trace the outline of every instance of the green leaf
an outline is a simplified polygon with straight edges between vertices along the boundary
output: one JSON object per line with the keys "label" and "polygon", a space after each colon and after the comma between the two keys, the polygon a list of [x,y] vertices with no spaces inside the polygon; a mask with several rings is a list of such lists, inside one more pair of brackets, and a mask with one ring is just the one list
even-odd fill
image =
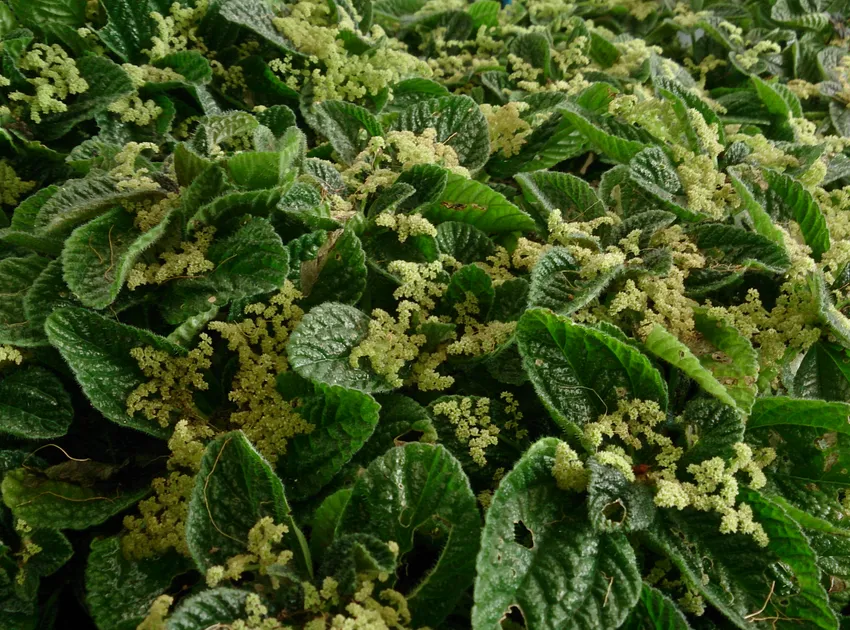
{"label": "green leaf", "polygon": [[42,338],[46,340],[46,335],[44,331],[44,324],[48,316],[56,309],[68,306],[80,306],[79,302],[73,295],[64,280],[61,258],[50,262],[33,282],[24,299],[24,313],[32,328],[41,332]]}
{"label": "green leaf", "polygon": [[309,553],[304,538],[294,520],[284,493],[284,487],[269,465],[254,448],[240,430],[219,436],[207,445],[191,497],[186,524],[186,540],[195,563],[201,572],[205,572],[212,566],[225,564],[228,558],[246,552],[249,532],[263,517],[270,517],[277,524],[287,525],[289,531],[284,536],[283,544],[294,552],[298,566],[312,574]]}
{"label": "green leaf", "polygon": [[352,492],[351,488],[343,488],[326,497],[315,511],[310,522],[310,550],[313,558],[318,562],[323,558],[327,550],[333,542],[336,528]]}
{"label": "green leaf", "polygon": [[[406,555],[414,550],[415,534],[427,534],[435,544],[443,544],[438,562],[407,595],[414,626],[437,626],[453,609],[467,587],[472,583],[475,571],[475,556],[479,547],[480,520],[474,496],[461,466],[442,446],[413,443],[390,450],[386,455],[373,461],[357,480],[337,528],[337,533],[359,533],[370,534],[385,542],[396,541],[403,562]],[[404,575],[404,565],[398,570]]]}
{"label": "green leaf", "polygon": [[[196,178],[206,171],[208,174],[210,187],[216,183],[213,178],[221,178],[217,183],[218,187],[223,188],[223,177],[224,171],[219,167],[214,167],[211,162],[197,153],[185,143],[181,142],[176,145],[174,151],[174,164],[178,183],[184,187],[190,186]],[[188,191],[183,194],[188,196]]]}
{"label": "green leaf", "polygon": [[0,230],[0,238],[7,244],[25,247],[37,252],[53,255],[60,255],[63,245],[62,239],[54,236],[47,237],[34,234],[35,226],[35,219],[41,209],[60,189],[56,186],[48,186],[30,196],[19,204],[12,216],[10,227]]}
{"label": "green leaf", "polygon": [[370,317],[353,307],[335,303],[324,303],[310,310],[291,334],[287,349],[290,365],[302,377],[330,385],[336,385],[369,393],[374,392],[388,391],[392,388],[383,378],[364,368],[351,366],[349,359],[351,351],[367,335]]}
{"label": "green leaf", "polygon": [[108,174],[99,173],[82,179],[71,180],[65,183],[59,191],[48,199],[40,209],[34,221],[34,228],[37,233],[47,236],[63,236],[72,231],[74,227],[99,215],[106,209],[125,201],[144,196],[158,197],[163,195],[157,192],[140,192],[136,190],[118,188],[116,180]]}
{"label": "green leaf", "polygon": [[617,267],[590,281],[583,280],[577,263],[568,250],[561,247],[553,247],[542,255],[532,270],[528,302],[531,307],[547,308],[562,315],[568,315],[586,306],[601,295],[608,287],[623,271],[622,267]]}
{"label": "green leaf", "polygon": [[815,260],[820,260],[821,256],[830,249],[830,236],[828,226],[819,206],[808,190],[798,181],[786,174],[769,169],[763,169],[763,174],[771,192],[778,198],[780,219],[792,219],[798,223],[805,241],[812,250],[812,254]]}
{"label": "green leaf", "polygon": [[67,240],[62,255],[64,278],[68,286],[85,306],[101,309],[115,301],[131,270],[142,254],[163,236],[169,223],[168,217],[146,232],[139,230],[134,223],[134,215],[119,207],[75,229]]}
{"label": "green leaf", "polygon": [[97,33],[104,44],[124,61],[134,63],[147,60],[141,51],[151,48],[153,34],[156,32],[156,25],[149,15],[153,10],[147,0],[102,0],[102,5],[107,14],[108,24]]}
{"label": "green leaf", "polygon": [[735,456],[734,445],[743,441],[745,428],[744,416],[733,407],[722,403],[715,398],[701,397],[689,401],[684,410],[683,419],[694,443],[688,448],[679,464],[680,469],[686,470],[688,465],[700,463],[714,457],[720,457],[727,461]]}
{"label": "green leaf", "polygon": [[752,430],[775,425],[790,425],[811,427],[850,435],[850,404],[839,402],[828,402],[817,400],[797,399],[781,396],[761,397],[756,400],[747,425],[748,430]]}
{"label": "green leaf", "polygon": [[344,162],[350,164],[354,162],[358,154],[365,149],[368,142],[372,137],[383,136],[383,129],[377,118],[364,108],[354,104],[336,100],[326,100],[316,105],[313,110],[314,118],[313,125],[317,132],[326,137]]}
{"label": "green leaf", "polygon": [[803,113],[799,101],[795,98],[791,99],[779,89],[779,84],[771,84],[764,81],[757,76],[751,74],[750,78],[760,99],[769,113],[774,116],[783,121],[787,121],[790,117],[802,117]]}
{"label": "green leaf", "polygon": [[784,250],[785,246],[783,233],[774,225],[770,216],[763,206],[757,201],[750,184],[745,181],[736,169],[730,168],[727,172],[734,187],[749,215],[756,232],[772,241]]}
{"label": "green leaf", "polygon": [[270,5],[262,0],[225,0],[218,5],[218,15],[228,22],[248,30],[267,42],[277,47],[286,53],[299,57],[301,56],[292,43],[280,34],[278,30],[273,26],[273,20],[275,16]]}
{"label": "green leaf", "polygon": [[452,221],[470,224],[486,233],[494,233],[516,231],[531,231],[535,229],[535,224],[532,218],[508,200],[500,193],[480,182],[449,172],[446,187],[439,201],[423,208],[422,214],[432,222],[437,223]]}
{"label": "green leaf", "polygon": [[803,359],[794,377],[793,386],[794,394],[802,398],[821,399],[829,401],[850,402],[850,358],[843,347],[826,341],[820,341],[812,346]]}
{"label": "green leaf", "polygon": [[64,388],[60,379],[41,367],[33,366],[8,374],[0,383],[0,432],[26,439],[46,439],[60,437],[66,433],[73,419],[74,413],[69,395]]}
{"label": "green leaf", "polygon": [[130,354],[130,350],[139,347],[150,346],[174,356],[186,354],[184,349],[151,332],[123,324],[81,308],[67,307],[56,310],[47,318],[45,329],[51,344],[57,349],[68,364],[92,405],[108,419],[120,425],[136,429],[155,436],[164,437],[166,432],[159,424],[138,415],[130,416],[125,408],[129,394],[148,379],[140,369],[137,362]]}
{"label": "green leaf", "polygon": [[21,468],[6,473],[1,486],[4,504],[11,509],[14,515],[34,527],[81,530],[97,525],[132,506],[150,491],[147,487],[136,490],[129,490],[118,487],[105,488],[89,487],[47,478]]}
{"label": "green leaf", "polygon": [[671,212],[684,221],[698,221],[706,217],[700,213],[687,209],[687,200],[678,174],[672,162],[665,152],[659,147],[648,147],[637,153],[629,162],[629,173],[631,181],[666,210]]}
{"label": "green leaf", "polygon": [[737,406],[736,401],[722,384],[715,377],[710,370],[703,366],[698,358],[692,353],[690,349],[662,326],[657,324],[652,330],[645,341],[645,346],[648,351],[681,371],[700,385],[705,391],[724,403],[733,406]]}
{"label": "green leaf", "polygon": [[436,240],[441,253],[449,255],[464,264],[486,261],[487,257],[495,255],[496,247],[492,240],[482,231],[470,224],[452,221],[448,221],[438,225]]}
{"label": "green leaf", "polygon": [[331,301],[347,304],[357,303],[367,286],[366,256],[359,238],[353,229],[345,229],[329,234],[328,239],[319,250],[315,258],[301,263],[301,290],[305,296],[301,303],[305,308]]}
{"label": "green leaf", "polygon": [[172,294],[168,298],[165,306],[168,320],[178,324],[189,317],[208,311],[211,305],[222,306],[236,299],[273,291],[283,286],[288,273],[288,252],[277,233],[268,221],[262,218],[249,218],[232,234],[212,243],[206,257],[216,266],[210,274],[201,278],[183,280],[174,285]]}
{"label": "green leaf", "polygon": [[153,66],[161,68],[170,68],[182,76],[181,80],[168,81],[160,83],[148,84],[149,88],[164,89],[171,89],[186,86],[204,85],[212,81],[212,68],[206,58],[198,50],[185,50],[169,54],[154,61]]}
{"label": "green leaf", "polygon": [[168,620],[165,627],[169,630],[208,630],[222,625],[226,627],[235,621],[246,618],[245,601],[250,592],[231,588],[220,587],[202,591],[182,600]]}
{"label": "green leaf", "polygon": [[[682,512],[667,509],[662,527],[644,532],[653,546],[660,548],[696,589],[731,622],[741,629],[751,628],[754,616],[766,619],[789,619],[808,628],[835,628],[837,622],[829,606],[826,593],[820,582],[820,572],[816,564],[816,557],[800,527],[770,500],[754,491],[741,487],[741,498],[752,507],[756,521],[763,526],[770,541],[767,548],[759,547],[750,536],[721,534],[719,530],[720,516],[689,510]],[[778,596],[774,591],[789,579],[795,586]]]}
{"label": "green leaf", "polygon": [[[266,217],[272,213],[284,197],[282,188],[274,188],[270,190],[261,190],[230,192],[222,190],[223,194],[212,199],[200,206],[188,221],[187,228],[189,232],[194,232],[204,225],[231,227],[235,224],[235,220],[245,217]],[[208,190],[210,195],[215,195],[213,187]],[[196,183],[200,185],[202,181],[200,177]]]}
{"label": "green leaf", "polygon": [[716,252],[718,258],[726,265],[750,267],[775,273],[785,273],[791,263],[785,248],[767,237],[757,233],[747,231],[731,225],[704,223],[689,229],[688,233],[694,240],[701,252],[711,255]]}
{"label": "green leaf", "polygon": [[644,583],[641,592],[639,601],[621,628],[625,630],[689,630],[690,627],[684,614],[672,600],[660,591]]}
{"label": "green leaf", "polygon": [[517,56],[533,68],[540,70],[542,80],[548,81],[552,75],[551,62],[550,41],[544,34],[537,32],[529,32],[520,34],[514,38],[509,47],[510,53]]}
{"label": "green leaf", "polygon": [[701,363],[708,368],[717,380],[723,384],[730,397],[735,400],[737,407],[745,413],[749,413],[757,393],[756,385],[759,374],[758,355],[747,338],[740,333],[737,328],[726,321],[711,317],[706,309],[695,309],[695,323],[697,331],[721,353],[710,353],[700,358]]}
{"label": "green leaf", "polygon": [[37,256],[29,256],[20,258],[7,258],[0,260],[0,344],[10,344],[20,346],[32,346],[43,345],[43,332],[27,319],[24,307],[25,296],[33,282],[47,266],[48,259]]}
{"label": "green leaf", "polygon": [[332,577],[338,583],[340,595],[351,597],[355,593],[358,583],[358,574],[368,573],[373,575],[382,573],[393,574],[396,568],[396,557],[388,544],[371,535],[359,533],[360,534],[344,534],[333,542],[327,552],[325,561],[322,567],[322,574]]}
{"label": "green leaf", "polygon": [[287,453],[278,466],[278,473],[289,489],[289,494],[294,501],[304,500],[317,493],[341,470],[362,447],[372,434],[378,422],[380,405],[370,395],[354,390],[317,383],[307,386],[314,389],[312,394],[298,397],[297,413],[314,428],[311,432],[294,437],[287,444]]}
{"label": "green leaf", "polygon": [[85,0],[9,0],[8,4],[19,20],[27,27],[38,30],[47,22],[56,22],[74,27],[81,27],[85,21]]}
{"label": "green leaf", "polygon": [[486,120],[477,103],[466,95],[452,95],[415,103],[401,112],[393,125],[395,130],[410,131],[420,135],[426,128],[434,128],[437,133],[436,141],[452,147],[456,152],[461,165],[471,170],[476,170],[484,166],[490,155],[490,147],[489,132]]}
{"label": "green leaf", "polygon": [[587,509],[590,521],[594,529],[599,532],[631,532],[640,531],[653,525],[656,510],[651,490],[645,485],[631,482],[619,471],[609,466],[602,465],[593,458],[589,458],[588,463],[589,476]]}
{"label": "green leaf", "polygon": [[477,315],[472,315],[481,321],[486,321],[489,312],[494,302],[495,292],[489,275],[482,269],[475,265],[466,265],[453,273],[445,293],[440,307],[453,315],[458,315],[458,306],[467,302],[470,295],[476,300],[478,311]]}
{"label": "green leaf", "polygon": [[535,172],[516,174],[515,178],[522,189],[526,201],[541,208],[544,219],[553,211],[559,211],[566,222],[587,221],[605,215],[604,206],[594,190],[583,180],[570,174],[561,172],[535,171]]}
{"label": "green leaf", "polygon": [[480,26],[494,27],[498,25],[498,19],[500,8],[500,4],[494,0],[478,0],[467,8],[467,12],[472,16],[475,26],[476,32]]}
{"label": "green leaf", "polygon": [[133,83],[124,70],[105,56],[93,56],[78,58],[77,64],[81,77],[87,81],[89,88],[81,94],[75,96],[73,102],[69,103],[65,111],[44,116],[40,125],[43,139],[49,141],[62,137],[79,123],[90,119],[106,109],[108,105],[120,97],[133,92]]}
{"label": "green leaf", "polygon": [[570,123],[604,156],[618,163],[628,163],[635,155],[647,147],[645,143],[611,134],[596,123],[588,118],[586,112],[582,112],[579,108],[572,106],[561,110],[562,115]]}
{"label": "green leaf", "polygon": [[93,618],[100,630],[135,630],[147,615],[153,600],[167,590],[174,578],[190,569],[187,559],[173,552],[167,555],[139,561],[128,560],[123,553],[119,535],[106,538],[92,540],[85,573],[86,602]]}
{"label": "green leaf", "polygon": [[[533,445],[499,484],[487,513],[477,565],[472,626],[479,630],[496,630],[512,606],[521,609],[527,630],[574,628],[578,630],[619,627],[640,597],[641,581],[634,553],[627,539],[621,534],[599,534],[575,507],[575,497],[557,488],[552,472],[558,439],[546,438]],[[517,537],[517,530],[532,533],[530,542]]]}
{"label": "green leaf", "polygon": [[820,270],[817,270],[807,278],[808,289],[812,295],[817,314],[835,339],[846,347],[850,345],[850,321],[833,303],[832,294]]}
{"label": "green leaf", "polygon": [[541,399],[555,420],[565,430],[577,433],[577,427],[596,419],[600,415],[616,409],[618,400],[628,398],[657,401],[664,410],[667,405],[667,391],[659,373],[644,355],[634,347],[598,330],[573,323],[546,310],[530,309],[521,318],[517,327],[518,344],[527,372]]}
{"label": "green leaf", "polygon": [[233,180],[237,185],[252,190],[267,189],[286,184],[288,180],[294,179],[295,174],[291,167],[292,163],[291,156],[284,152],[256,151],[246,151],[230,157],[227,162],[228,170]]}

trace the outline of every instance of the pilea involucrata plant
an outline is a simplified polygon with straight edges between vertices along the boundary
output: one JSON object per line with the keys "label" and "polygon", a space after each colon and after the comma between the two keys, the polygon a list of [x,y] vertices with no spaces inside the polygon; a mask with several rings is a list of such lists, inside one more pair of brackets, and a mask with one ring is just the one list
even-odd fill
{"label": "pilea involucrata plant", "polygon": [[839,629],[850,625],[850,279],[850,3],[846,0],[517,0],[505,7],[488,0],[0,0],[0,629],[199,630],[490,630],[752,628]]}

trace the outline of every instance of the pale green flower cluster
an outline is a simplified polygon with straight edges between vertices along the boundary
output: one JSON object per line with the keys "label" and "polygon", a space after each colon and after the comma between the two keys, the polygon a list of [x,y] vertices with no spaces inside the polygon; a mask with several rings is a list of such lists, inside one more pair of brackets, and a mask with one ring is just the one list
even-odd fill
{"label": "pale green flower cluster", "polygon": [[458,399],[451,399],[436,403],[433,407],[434,415],[445,416],[455,428],[455,437],[459,440],[468,444],[470,456],[475,463],[483,467],[487,464],[486,451],[489,446],[498,444],[499,427],[494,424],[490,415],[490,399],[482,397],[475,399],[468,397]]}
{"label": "pale green flower cluster", "polygon": [[0,205],[16,206],[21,198],[29,192],[36,186],[36,182],[22,180],[17,174],[10,163],[3,158],[0,162]]}
{"label": "pale green flower cluster", "polygon": [[289,550],[281,550],[280,546],[284,536],[289,530],[287,526],[280,524],[275,524],[272,518],[267,516],[262,518],[249,530],[247,544],[247,552],[228,558],[226,566],[216,565],[209,568],[206,573],[207,584],[211,587],[215,587],[224,581],[238,581],[246,571],[258,571],[260,575],[268,575],[269,568],[273,566],[285,566],[293,557],[293,552]]}
{"label": "pale green flower cluster", "polygon": [[35,95],[30,95],[17,91],[8,94],[10,100],[28,103],[31,121],[41,123],[43,114],[67,112],[67,105],[63,102],[69,95],[80,94],[89,89],[89,84],[80,74],[75,60],[58,44],[48,45],[36,42],[31,49],[22,55],[18,63],[19,70],[38,74],[35,78],[26,79],[35,89]]}

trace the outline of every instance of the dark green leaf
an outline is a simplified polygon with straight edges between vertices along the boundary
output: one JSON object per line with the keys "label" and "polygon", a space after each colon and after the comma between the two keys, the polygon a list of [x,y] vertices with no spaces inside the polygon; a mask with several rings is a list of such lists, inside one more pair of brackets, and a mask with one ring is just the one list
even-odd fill
{"label": "dark green leaf", "polygon": [[35,366],[13,372],[0,381],[0,432],[26,439],[46,439],[60,437],[66,433],[73,419],[74,414],[70,397],[64,388],[60,379],[41,367]]}

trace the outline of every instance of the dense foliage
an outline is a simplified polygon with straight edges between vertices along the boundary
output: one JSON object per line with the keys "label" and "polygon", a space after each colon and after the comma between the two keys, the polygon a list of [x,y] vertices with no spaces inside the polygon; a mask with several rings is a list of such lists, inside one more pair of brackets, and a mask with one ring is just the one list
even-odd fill
{"label": "dense foliage", "polygon": [[0,629],[305,630],[520,629],[846,628],[850,595],[850,292],[850,8],[847,1],[518,0],[504,9],[491,0],[0,0]]}

